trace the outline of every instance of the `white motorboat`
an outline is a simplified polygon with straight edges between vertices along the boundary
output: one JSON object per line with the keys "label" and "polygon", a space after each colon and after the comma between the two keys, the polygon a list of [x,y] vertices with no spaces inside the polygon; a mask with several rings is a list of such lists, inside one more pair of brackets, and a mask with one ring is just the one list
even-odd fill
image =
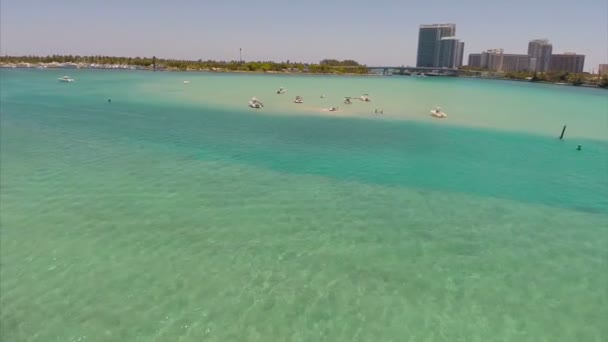
{"label": "white motorboat", "polygon": [[280,87],[277,91],[276,93],[278,94],[282,94],[286,92],[286,89],[284,87]]}
{"label": "white motorboat", "polygon": [[329,111],[333,111],[331,112],[336,111],[338,110],[338,107],[331,107],[330,106]]}
{"label": "white motorboat", "polygon": [[188,84],[191,82],[187,80],[184,80],[183,82],[184,84]]}
{"label": "white motorboat", "polygon": [[442,111],[440,107],[436,107],[436,108],[430,111],[432,116],[436,118],[447,118],[447,114]]}
{"label": "white motorboat", "polygon": [[371,102],[371,99],[369,95],[367,94],[362,94],[364,95],[357,97],[362,101],[367,102]]}
{"label": "white motorboat", "polygon": [[295,103],[299,103],[299,104],[303,103],[303,98],[300,96],[296,96],[294,101]]}
{"label": "white motorboat", "polygon": [[69,77],[70,76],[64,76],[59,78],[58,77],[58,81],[63,82],[72,82],[76,81],[74,79]]}
{"label": "white motorboat", "polygon": [[259,101],[256,97],[252,97],[250,101],[249,100],[249,105],[251,108],[255,108],[258,109],[263,107],[264,106],[262,102]]}

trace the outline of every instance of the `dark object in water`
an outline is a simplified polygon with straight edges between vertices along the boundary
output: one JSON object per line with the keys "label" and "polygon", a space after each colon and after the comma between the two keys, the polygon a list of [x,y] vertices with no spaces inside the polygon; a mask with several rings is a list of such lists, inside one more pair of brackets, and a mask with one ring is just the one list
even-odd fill
{"label": "dark object in water", "polygon": [[582,150],[582,146],[580,143],[577,147],[577,150],[580,150],[578,151]]}
{"label": "dark object in water", "polygon": [[111,103],[111,98],[108,98],[108,103]]}
{"label": "dark object in water", "polygon": [[560,140],[563,139],[563,138],[567,125],[564,125],[560,136],[559,138]]}

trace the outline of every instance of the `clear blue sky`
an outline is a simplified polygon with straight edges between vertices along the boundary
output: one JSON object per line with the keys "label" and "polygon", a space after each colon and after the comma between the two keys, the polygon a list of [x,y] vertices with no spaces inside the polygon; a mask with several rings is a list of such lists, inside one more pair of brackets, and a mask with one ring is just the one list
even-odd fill
{"label": "clear blue sky", "polygon": [[597,69],[598,63],[608,63],[608,0],[434,0],[418,1],[396,0],[332,0],[260,0],[254,1],[232,0],[175,0],[171,1],[141,0],[0,0],[0,54],[63,54],[131,56],[152,56],[191,59],[238,59],[238,49],[242,46],[244,60],[283,60],[316,62],[324,58],[351,59],[370,65],[415,65],[418,25],[429,23],[452,22],[457,24],[457,36],[465,41],[465,55],[491,48],[502,48],[511,53],[526,53],[529,39],[550,38],[556,53],[569,51],[586,54],[585,70]]}

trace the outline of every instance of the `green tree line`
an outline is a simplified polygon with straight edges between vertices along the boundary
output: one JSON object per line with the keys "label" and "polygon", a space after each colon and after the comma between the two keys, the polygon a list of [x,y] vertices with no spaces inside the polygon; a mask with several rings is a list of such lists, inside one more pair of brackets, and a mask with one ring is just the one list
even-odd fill
{"label": "green tree line", "polygon": [[0,63],[50,63],[54,62],[61,63],[109,64],[129,65],[144,67],[150,67],[154,64],[159,68],[165,68],[173,70],[203,70],[218,69],[234,71],[245,71],[266,72],[270,71],[279,72],[287,71],[294,72],[327,73],[343,74],[344,73],[365,74],[369,73],[367,67],[353,60],[347,60],[341,61],[333,59],[326,59],[317,64],[294,62],[288,60],[284,62],[262,61],[239,62],[239,61],[191,60],[165,59],[150,57],[134,57],[92,56],[66,55],[30,56],[0,56]]}
{"label": "green tree line", "polygon": [[318,64],[322,65],[333,66],[337,66],[356,67],[361,65],[357,62],[353,60],[342,60],[342,61],[334,59],[324,59]]}

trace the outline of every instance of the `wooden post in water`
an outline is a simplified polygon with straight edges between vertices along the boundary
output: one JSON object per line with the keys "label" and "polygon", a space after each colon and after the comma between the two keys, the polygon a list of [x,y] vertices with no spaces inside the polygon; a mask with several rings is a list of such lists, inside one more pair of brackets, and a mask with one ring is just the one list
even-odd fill
{"label": "wooden post in water", "polygon": [[567,125],[564,125],[560,136],[559,138],[560,140],[563,139],[563,138]]}

